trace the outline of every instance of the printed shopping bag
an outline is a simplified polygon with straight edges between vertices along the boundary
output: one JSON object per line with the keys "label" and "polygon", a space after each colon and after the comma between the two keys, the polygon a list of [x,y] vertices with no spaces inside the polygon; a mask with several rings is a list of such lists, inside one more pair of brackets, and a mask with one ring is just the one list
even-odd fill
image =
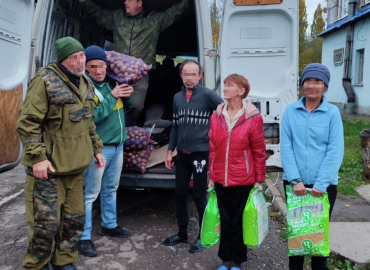
{"label": "printed shopping bag", "polygon": [[307,195],[299,196],[295,195],[292,186],[288,185],[286,188],[287,198],[287,229],[288,251],[288,256],[329,256],[330,252],[329,243],[329,212],[330,206],[327,193],[325,193],[323,197],[315,197],[311,195],[311,190],[307,188]]}

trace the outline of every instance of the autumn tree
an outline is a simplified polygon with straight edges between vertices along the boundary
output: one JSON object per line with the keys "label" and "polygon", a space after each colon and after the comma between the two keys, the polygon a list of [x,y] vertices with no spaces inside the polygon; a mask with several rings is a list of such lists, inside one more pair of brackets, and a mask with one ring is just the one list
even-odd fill
{"label": "autumn tree", "polygon": [[210,1],[209,1],[211,13],[211,24],[212,28],[213,40],[214,44],[217,44],[218,42],[220,27],[221,16],[222,12],[223,0],[212,0]]}
{"label": "autumn tree", "polygon": [[301,54],[303,52],[305,43],[306,43],[306,34],[308,25],[307,18],[307,14],[305,0],[299,0],[299,54]]}
{"label": "autumn tree", "polygon": [[316,39],[316,36],[325,30],[325,22],[323,17],[324,13],[324,9],[322,8],[321,4],[318,4],[317,8],[315,11],[313,21],[311,27],[311,39]]}
{"label": "autumn tree", "polygon": [[306,64],[306,59],[303,59],[302,55],[305,51],[306,50],[307,38],[306,34],[308,26],[307,18],[307,14],[305,0],[299,0],[299,69],[300,75]]}

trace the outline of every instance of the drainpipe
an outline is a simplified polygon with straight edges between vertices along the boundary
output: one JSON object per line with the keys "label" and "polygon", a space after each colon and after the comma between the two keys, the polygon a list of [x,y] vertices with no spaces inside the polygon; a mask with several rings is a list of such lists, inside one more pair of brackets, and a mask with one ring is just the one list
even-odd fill
{"label": "drainpipe", "polygon": [[[351,84],[352,66],[352,53],[354,30],[354,24],[350,23],[347,27],[347,31],[345,51],[344,65],[344,69],[342,83],[345,92],[347,96],[347,115],[351,115],[354,113],[355,103],[355,93],[353,89]],[[349,0],[348,7],[348,19],[354,16],[356,12],[356,4],[357,4],[356,0]]]}

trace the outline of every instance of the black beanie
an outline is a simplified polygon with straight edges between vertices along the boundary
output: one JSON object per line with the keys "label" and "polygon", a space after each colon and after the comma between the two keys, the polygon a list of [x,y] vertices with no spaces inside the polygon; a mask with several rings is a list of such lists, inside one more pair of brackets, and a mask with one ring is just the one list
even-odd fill
{"label": "black beanie", "polygon": [[86,60],[86,64],[87,63],[92,60],[101,60],[105,62],[107,62],[107,60],[105,52],[101,47],[94,45],[92,45],[85,49]]}

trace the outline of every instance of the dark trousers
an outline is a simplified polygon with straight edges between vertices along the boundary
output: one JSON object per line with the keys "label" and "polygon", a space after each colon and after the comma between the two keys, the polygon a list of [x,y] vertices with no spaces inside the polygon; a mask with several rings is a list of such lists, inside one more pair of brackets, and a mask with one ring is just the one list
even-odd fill
{"label": "dark trousers", "polygon": [[176,157],[176,183],[175,187],[176,203],[176,216],[180,230],[186,230],[188,225],[188,193],[191,177],[193,174],[193,199],[197,208],[199,220],[199,228],[201,228],[203,217],[207,202],[207,177],[209,156],[209,152],[194,152],[190,154],[185,154],[179,151]]}
{"label": "dark trousers", "polygon": [[125,109],[125,121],[126,127],[135,126],[137,125],[136,122],[140,114],[144,107],[144,104],[149,84],[149,75],[145,75],[141,80],[132,85],[134,89],[133,90],[133,102],[129,108]]}
{"label": "dark trousers", "polygon": [[243,233],[242,220],[243,212],[253,185],[225,187],[222,185],[215,183],[215,188],[221,221],[221,235],[218,255],[221,260],[226,261],[232,261],[236,263],[241,263],[247,261],[247,248],[244,244],[243,237]]}
{"label": "dark trousers", "polygon": [[[315,257],[315,256],[311,258],[312,262],[311,263],[312,270],[328,270],[327,263],[327,257]],[[335,185],[329,185],[327,189],[328,197],[330,205],[329,215],[329,219],[330,221],[332,211],[334,206],[337,195],[337,186]],[[289,257],[289,269],[292,270],[303,270],[304,258],[303,256],[291,256],[293,257]],[[286,194],[286,186],[290,184],[289,183],[288,181],[284,181],[284,190]],[[313,185],[305,185],[306,188],[313,188]]]}

